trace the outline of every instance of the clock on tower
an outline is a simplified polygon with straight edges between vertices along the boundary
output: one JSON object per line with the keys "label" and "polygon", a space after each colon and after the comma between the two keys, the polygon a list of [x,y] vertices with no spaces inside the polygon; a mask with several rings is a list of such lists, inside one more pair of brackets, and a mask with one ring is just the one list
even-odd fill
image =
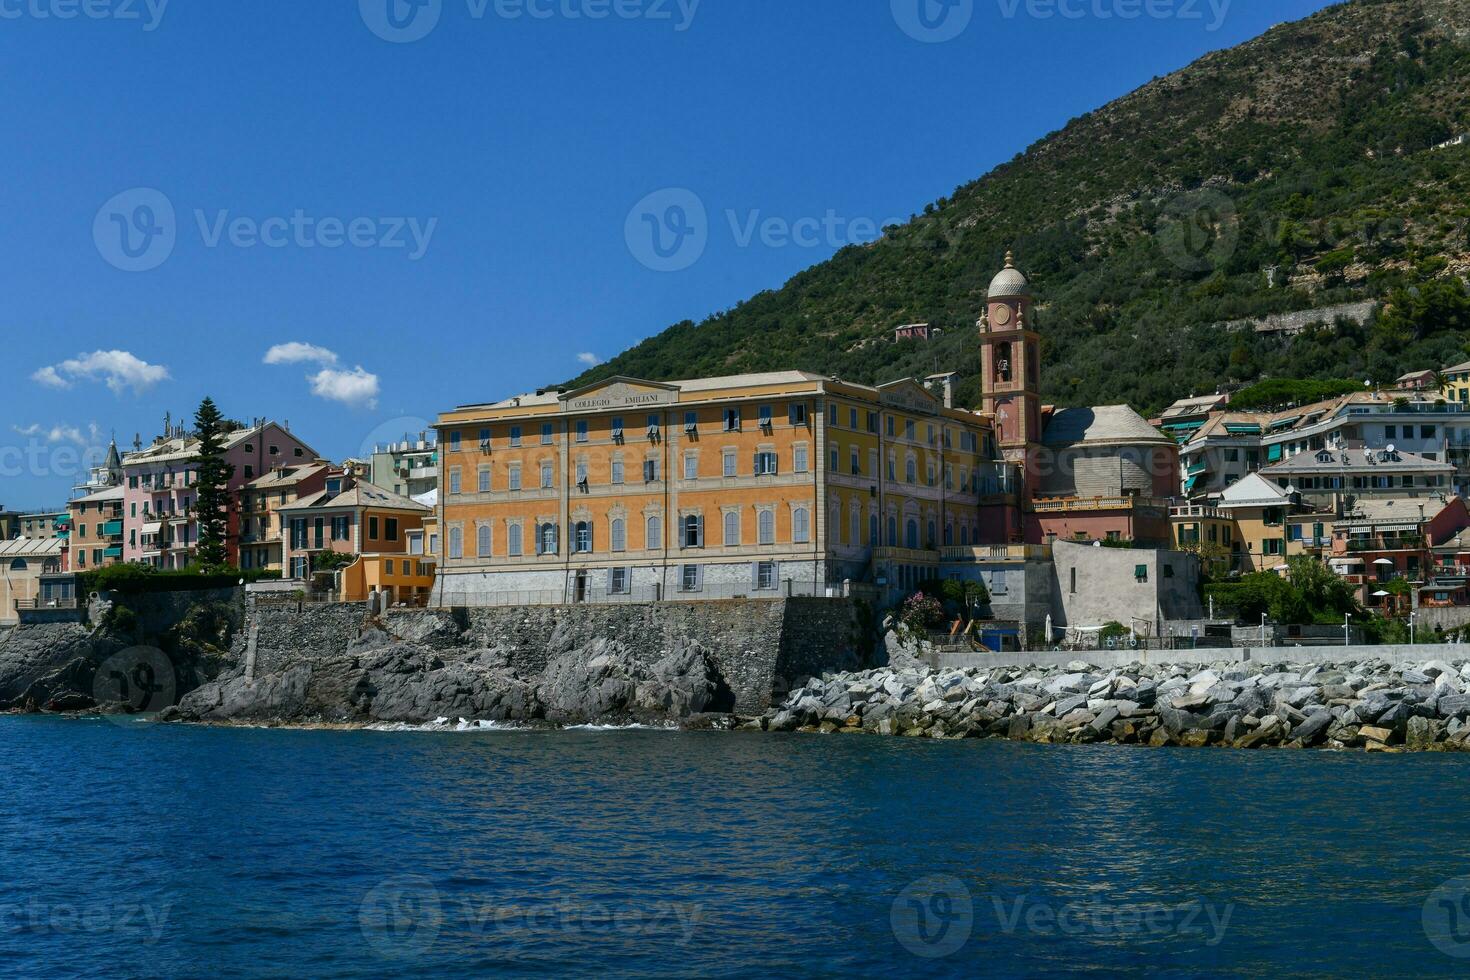
{"label": "clock on tower", "polygon": [[993,279],[988,291],[986,308],[979,322],[982,347],[982,411],[994,417],[997,439],[1004,459],[1022,466],[1029,487],[1029,464],[1040,447],[1041,402],[1039,392],[1039,336],[1033,328],[1032,299],[1027,278],[1015,267],[1013,255],[1007,252],[1005,268]]}

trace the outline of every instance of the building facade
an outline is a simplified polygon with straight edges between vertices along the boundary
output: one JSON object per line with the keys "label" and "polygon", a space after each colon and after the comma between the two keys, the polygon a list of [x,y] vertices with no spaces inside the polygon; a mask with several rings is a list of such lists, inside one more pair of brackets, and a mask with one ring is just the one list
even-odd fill
{"label": "building facade", "polygon": [[345,559],[363,555],[402,555],[408,553],[410,532],[420,529],[430,512],[427,507],[348,474],[326,476],[324,490],[275,508],[281,522],[282,554],[285,568],[291,579],[310,580],[317,572],[334,571],[353,563]]}
{"label": "building facade", "polygon": [[324,490],[328,476],[341,476],[343,472],[320,460],[303,465],[282,465],[244,485],[239,492],[239,561],[241,569],[263,569],[285,571],[283,523],[279,508]]}
{"label": "building facade", "polygon": [[941,547],[984,540],[983,502],[1015,493],[1014,480],[997,459],[988,420],[951,407],[917,381],[905,380],[874,388],[798,371],[663,383],[617,377],[574,392],[546,391],[445,413],[438,422],[440,457],[440,531],[443,548],[436,591],[446,604],[503,601],[517,593],[566,598],[774,596],[785,590],[822,591],[848,580],[869,582],[885,577],[884,565],[937,564]]}
{"label": "building facade", "polygon": [[64,538],[65,542],[63,570],[76,572],[85,571],[122,562],[125,530],[123,517],[125,490],[119,485],[99,490],[70,502]]}
{"label": "building facade", "polygon": [[[193,562],[198,546],[198,527],[194,512],[198,474],[198,439],[181,428],[174,428],[151,445],[128,454],[123,461],[125,496],[125,560],[165,569],[184,568]],[[232,503],[227,514],[227,560],[236,565],[240,560],[240,512],[237,493],[246,484],[280,465],[301,464],[317,459],[317,453],[278,423],[263,422],[234,430],[225,437],[224,460],[233,470],[226,487]]]}

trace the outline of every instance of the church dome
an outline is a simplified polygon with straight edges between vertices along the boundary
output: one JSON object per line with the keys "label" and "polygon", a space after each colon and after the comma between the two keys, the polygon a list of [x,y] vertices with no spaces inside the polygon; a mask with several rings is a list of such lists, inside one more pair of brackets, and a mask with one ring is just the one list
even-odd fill
{"label": "church dome", "polygon": [[993,280],[989,288],[988,299],[1000,299],[1020,297],[1026,297],[1030,295],[1029,283],[1025,276],[1015,267],[1012,253],[1007,252],[1005,267]]}

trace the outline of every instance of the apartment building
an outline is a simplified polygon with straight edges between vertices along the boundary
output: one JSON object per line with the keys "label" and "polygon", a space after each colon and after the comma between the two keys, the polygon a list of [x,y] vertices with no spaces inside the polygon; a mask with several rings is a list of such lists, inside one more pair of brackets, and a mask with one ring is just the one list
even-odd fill
{"label": "apartment building", "polygon": [[410,533],[420,528],[431,510],[423,505],[355,477],[352,473],[326,475],[323,490],[275,508],[282,524],[282,552],[284,564],[291,578],[306,580],[321,570],[333,570],[351,563],[323,556],[407,555]]}
{"label": "apartment building", "polygon": [[374,484],[399,495],[414,498],[430,493],[438,487],[438,447],[425,431],[414,438],[375,446],[367,462],[366,478]]}
{"label": "apartment building", "polygon": [[239,543],[240,565],[242,569],[285,570],[283,531],[286,525],[278,510],[286,505],[324,490],[329,476],[341,476],[343,472],[322,461],[315,461],[304,465],[283,464],[245,484],[239,491]]}
{"label": "apartment building", "polygon": [[63,570],[76,573],[123,562],[125,488],[119,485],[102,489],[69,502],[65,528],[62,534],[64,541]]}
{"label": "apartment building", "polygon": [[1276,413],[1219,411],[1202,422],[1171,426],[1170,431],[1182,440],[1182,494],[1193,499],[1218,493],[1247,474],[1306,453],[1322,450],[1393,450],[1454,466],[1453,486],[1459,491],[1470,485],[1470,405],[1422,397],[1387,396],[1363,392]]}
{"label": "apartment building", "polygon": [[570,598],[777,595],[782,589],[820,590],[847,579],[867,581],[939,561],[939,548],[985,540],[985,501],[1014,490],[1009,468],[999,463],[987,418],[953,408],[914,379],[871,388],[797,370],[663,383],[616,377],[576,391],[544,391],[443,413],[439,421],[441,557],[436,592],[446,603],[507,601],[520,592]]}
{"label": "apartment building", "polygon": [[[198,463],[198,439],[181,427],[171,427],[149,446],[129,453],[123,461],[125,496],[124,559],[167,569],[185,568],[193,561],[198,542],[198,528],[193,511],[197,495]],[[279,423],[259,420],[255,425],[234,429],[224,439],[224,459],[233,469],[226,488],[235,502],[241,487],[282,464],[301,464],[317,460],[318,454]],[[234,564],[240,563],[240,514],[238,504],[231,506],[227,515],[227,560]]]}

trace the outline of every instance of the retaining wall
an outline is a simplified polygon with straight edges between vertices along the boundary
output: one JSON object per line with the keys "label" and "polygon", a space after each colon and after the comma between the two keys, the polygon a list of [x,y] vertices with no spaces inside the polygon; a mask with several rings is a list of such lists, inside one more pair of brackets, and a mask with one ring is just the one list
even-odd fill
{"label": "retaining wall", "polygon": [[1434,659],[1456,661],[1470,658],[1470,645],[1417,644],[1389,646],[1362,645],[1326,647],[1287,647],[1179,650],[1067,651],[1043,651],[994,655],[972,654],[937,654],[940,669],[980,669],[996,667],[1062,667],[1074,662],[1082,662],[1098,668],[1109,669],[1137,663],[1197,665],[1252,662],[1256,663],[1331,664],[1377,659],[1395,663],[1420,663]]}

